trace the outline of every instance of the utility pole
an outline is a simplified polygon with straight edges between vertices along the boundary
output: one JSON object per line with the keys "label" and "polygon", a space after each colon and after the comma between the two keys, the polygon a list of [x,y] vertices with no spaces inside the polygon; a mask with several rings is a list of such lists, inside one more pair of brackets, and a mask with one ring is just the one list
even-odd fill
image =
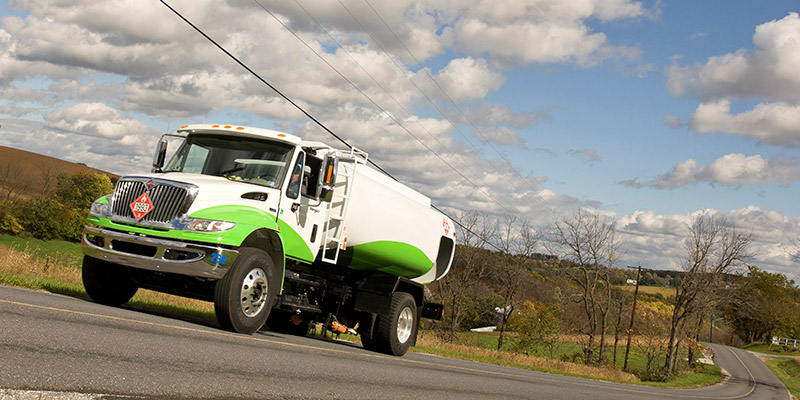
{"label": "utility pole", "polygon": [[[623,371],[627,373],[628,367],[628,363],[634,322],[635,313],[637,301],[639,286],[640,274],[642,269],[640,265],[637,268],[636,283],[631,314],[630,323],[629,327],[627,331],[627,342],[624,361]],[[628,266],[629,269],[634,267]]]}

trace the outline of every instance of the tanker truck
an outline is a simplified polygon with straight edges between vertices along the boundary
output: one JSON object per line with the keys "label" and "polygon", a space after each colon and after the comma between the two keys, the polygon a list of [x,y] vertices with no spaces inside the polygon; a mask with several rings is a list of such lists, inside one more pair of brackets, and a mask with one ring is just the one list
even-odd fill
{"label": "tanker truck", "polygon": [[[442,319],[443,305],[426,301],[424,284],[443,278],[450,268],[455,246],[454,221],[432,208],[430,199],[368,165],[368,154],[355,148],[340,151],[320,142],[307,141],[290,134],[246,126],[201,124],[184,126],[172,133],[163,135],[157,144],[151,174],[120,177],[112,193],[93,202],[82,238],[82,278],[87,294],[98,303],[116,307],[128,301],[141,288],[213,302],[216,318],[223,329],[249,335],[264,327],[286,333],[304,335],[318,323],[338,333],[346,331],[358,334],[365,349],[401,356],[415,343],[421,318]],[[181,142],[167,163],[166,148]]]}

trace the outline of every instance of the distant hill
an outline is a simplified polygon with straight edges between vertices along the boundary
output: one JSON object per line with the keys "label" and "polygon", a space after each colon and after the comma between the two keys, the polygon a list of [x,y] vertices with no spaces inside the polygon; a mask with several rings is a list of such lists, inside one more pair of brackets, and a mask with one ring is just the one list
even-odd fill
{"label": "distant hill", "polygon": [[86,170],[106,175],[114,184],[121,176],[94,168],[89,167],[81,163],[75,163],[35,153],[3,146],[0,146],[0,200],[6,200],[36,198],[55,189],[58,175],[62,173],[73,173]]}

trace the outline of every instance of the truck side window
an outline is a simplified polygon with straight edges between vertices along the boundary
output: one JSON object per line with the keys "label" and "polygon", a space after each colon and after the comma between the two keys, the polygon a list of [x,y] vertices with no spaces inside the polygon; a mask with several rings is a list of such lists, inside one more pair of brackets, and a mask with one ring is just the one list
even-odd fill
{"label": "truck side window", "polygon": [[312,155],[307,155],[306,157],[304,171],[304,185],[301,194],[307,197],[313,198],[317,198],[318,192],[319,175],[322,167],[322,160]]}
{"label": "truck side window", "polygon": [[300,152],[298,156],[297,161],[293,167],[286,193],[289,198],[293,199],[297,199],[301,189],[302,181],[303,169],[305,156],[305,152]]}

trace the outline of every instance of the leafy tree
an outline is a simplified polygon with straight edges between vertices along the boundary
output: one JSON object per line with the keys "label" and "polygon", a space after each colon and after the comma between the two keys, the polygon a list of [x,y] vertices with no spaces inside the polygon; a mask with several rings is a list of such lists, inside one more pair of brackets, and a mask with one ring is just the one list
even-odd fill
{"label": "leafy tree", "polygon": [[24,229],[25,233],[42,240],[50,240],[62,238],[63,223],[67,218],[64,217],[72,211],[52,197],[49,197],[43,200],[29,200],[20,202],[14,210],[15,215]]}
{"label": "leafy tree", "polygon": [[726,318],[732,326],[736,334],[748,342],[764,341],[774,335],[788,335],[796,330],[796,316],[800,311],[800,307],[793,297],[795,292],[794,281],[779,273],[771,273],[760,269],[754,266],[749,266],[747,275],[739,277],[732,288],[732,294],[730,300],[724,305],[723,310]]}
{"label": "leafy tree", "polygon": [[109,179],[106,175],[84,171],[71,174],[60,174],[54,193],[42,199],[33,199],[21,202],[14,210],[15,217],[27,233],[37,238],[45,240],[58,239],[79,240],[91,205],[96,199],[111,192],[113,188]]}
{"label": "leafy tree", "polygon": [[509,324],[509,330],[519,333],[519,339],[512,345],[512,350],[528,355],[535,354],[539,346],[546,346],[551,359],[555,359],[555,353],[558,343],[558,336],[560,332],[563,309],[560,304],[546,303],[536,303],[526,300],[514,314],[514,318]]}
{"label": "leafy tree", "polygon": [[88,171],[81,171],[71,174],[59,174],[55,192],[56,199],[63,202],[76,209],[83,210],[88,210],[92,203],[97,199],[112,192],[113,187],[108,176]]}

